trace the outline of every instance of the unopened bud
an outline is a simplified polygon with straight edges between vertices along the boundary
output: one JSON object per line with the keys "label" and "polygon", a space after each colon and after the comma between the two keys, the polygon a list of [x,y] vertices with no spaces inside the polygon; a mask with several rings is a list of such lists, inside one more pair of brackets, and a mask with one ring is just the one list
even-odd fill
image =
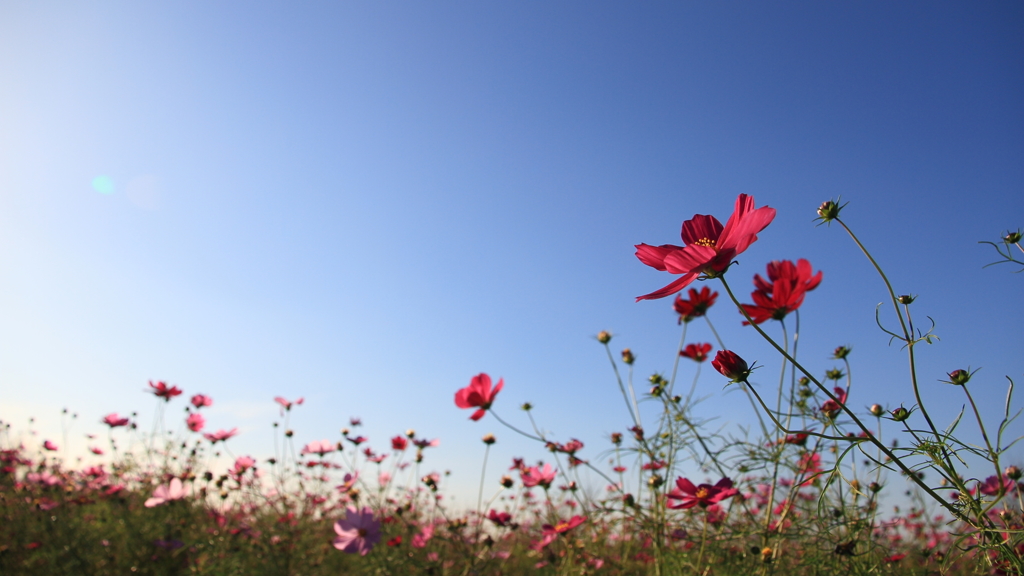
{"label": "unopened bud", "polygon": [[625,506],[629,507],[633,507],[635,504],[635,497],[631,494],[628,493],[623,496],[623,502]]}
{"label": "unopened bud", "polygon": [[408,429],[405,433],[406,436],[411,439],[415,437],[415,430],[411,429]]}
{"label": "unopened bud", "polygon": [[822,203],[818,209],[817,213],[822,222],[828,223],[837,218],[838,218],[842,207],[837,202],[832,200],[827,201]]}
{"label": "unopened bud", "polygon": [[908,410],[902,406],[892,411],[891,415],[894,421],[899,422],[903,422],[908,418],[910,414]]}
{"label": "unopened bud", "polygon": [[1022,471],[1016,466],[1012,466],[1007,467],[1004,472],[1006,476],[1012,480],[1019,480],[1022,476]]}
{"label": "unopened bud", "polygon": [[1014,244],[1020,242],[1022,238],[1022,232],[1019,230],[1014,232],[1008,232],[1003,236],[1003,241],[1009,244]]}
{"label": "unopened bud", "polygon": [[838,346],[834,351],[833,355],[835,359],[845,359],[849,354],[851,350],[848,346]]}
{"label": "unopened bud", "polygon": [[494,435],[490,433],[489,433],[484,436],[483,435],[482,441],[487,445],[491,445],[495,443],[496,439]]}
{"label": "unopened bud", "polygon": [[653,488],[657,488],[661,486],[664,482],[663,478],[656,474],[653,474],[648,480],[649,486]]}
{"label": "unopened bud", "polygon": [[869,484],[869,490],[875,493],[877,493],[881,491],[883,486],[876,482],[873,482]]}
{"label": "unopened bud", "polygon": [[635,361],[635,356],[628,347],[622,351],[622,361],[628,365],[632,365]]}
{"label": "unopened bud", "polygon": [[949,383],[961,386],[965,384],[970,380],[971,374],[965,370],[958,369],[948,373],[949,379]]}
{"label": "unopened bud", "polygon": [[882,406],[878,404],[874,404],[870,406],[869,410],[872,415],[878,417],[880,416],[885,412]]}
{"label": "unopened bud", "polygon": [[611,440],[614,445],[620,445],[622,441],[622,437],[623,437],[621,433],[616,432],[611,434]]}
{"label": "unopened bud", "polygon": [[597,336],[598,341],[603,344],[607,344],[611,340],[612,336],[608,331],[600,331]]}
{"label": "unopened bud", "polygon": [[286,430],[285,435],[288,437],[292,437],[294,433],[293,430],[289,430]]}
{"label": "unopened bud", "polygon": [[897,301],[901,304],[908,305],[912,303],[916,298],[916,296],[910,295],[902,295],[897,297]]}
{"label": "unopened bud", "polygon": [[513,480],[510,476],[506,475],[502,476],[499,482],[505,488],[511,488],[514,484]]}

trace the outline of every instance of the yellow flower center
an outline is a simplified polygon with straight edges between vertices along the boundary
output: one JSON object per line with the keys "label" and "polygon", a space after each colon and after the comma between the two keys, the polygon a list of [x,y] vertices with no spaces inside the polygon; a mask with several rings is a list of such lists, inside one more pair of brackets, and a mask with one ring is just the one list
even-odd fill
{"label": "yellow flower center", "polygon": [[707,498],[709,494],[709,490],[706,488],[698,488],[694,496],[698,499],[702,499]]}
{"label": "yellow flower center", "polygon": [[693,244],[708,247],[716,247],[716,240],[704,237],[695,242]]}

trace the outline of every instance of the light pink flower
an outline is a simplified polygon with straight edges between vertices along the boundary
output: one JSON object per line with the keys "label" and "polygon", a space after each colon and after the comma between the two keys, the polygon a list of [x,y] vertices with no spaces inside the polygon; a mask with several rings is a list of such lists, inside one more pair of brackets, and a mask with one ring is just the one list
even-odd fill
{"label": "light pink flower", "polygon": [[234,428],[229,431],[219,430],[214,433],[205,433],[204,436],[207,440],[214,444],[220,441],[225,441],[238,433],[238,428]]}
{"label": "light pink flower", "polygon": [[212,406],[213,402],[212,398],[206,395],[200,394],[196,394],[191,398],[191,402],[193,406],[197,409],[204,407]]}
{"label": "light pink flower", "polygon": [[301,454],[317,454],[321,456],[336,450],[336,445],[328,440],[325,439],[320,441],[313,441],[309,443],[301,450]]}
{"label": "light pink flower", "polygon": [[539,485],[543,488],[548,488],[555,481],[555,473],[550,464],[545,463],[542,469],[535,466],[521,470],[521,478],[522,482],[525,487],[534,487]]}
{"label": "light pink flower", "polygon": [[145,507],[154,507],[170,501],[177,500],[184,498],[186,494],[185,488],[179,478],[173,478],[168,485],[159,485],[154,492],[152,497],[145,502]]}
{"label": "light pink flower", "polygon": [[205,421],[204,417],[197,412],[190,414],[186,420],[187,427],[194,432],[200,432],[205,425]]}
{"label": "light pink flower", "polygon": [[45,440],[43,444],[43,448],[48,451],[57,451],[59,448],[56,444],[49,440]]}
{"label": "light pink flower", "polygon": [[293,405],[302,405],[305,399],[301,397],[296,400],[292,402],[280,396],[274,398],[275,402],[276,402],[282,406],[282,415],[284,411],[289,411]]}
{"label": "light pink flower", "polygon": [[373,511],[367,507],[358,510],[353,507],[348,507],[346,518],[336,521],[334,525],[335,532],[338,536],[333,542],[334,547],[346,553],[358,553],[364,556],[370,552],[374,545],[378,543],[381,537],[380,523],[373,518]]}
{"label": "light pink flower", "polygon": [[422,527],[421,532],[413,536],[411,540],[411,546],[415,548],[424,548],[432,537],[434,532],[434,527],[431,523]]}
{"label": "light pink flower", "polygon": [[343,479],[343,483],[335,488],[343,493],[347,492],[353,488],[358,478],[359,474],[357,471],[353,474],[346,473]]}

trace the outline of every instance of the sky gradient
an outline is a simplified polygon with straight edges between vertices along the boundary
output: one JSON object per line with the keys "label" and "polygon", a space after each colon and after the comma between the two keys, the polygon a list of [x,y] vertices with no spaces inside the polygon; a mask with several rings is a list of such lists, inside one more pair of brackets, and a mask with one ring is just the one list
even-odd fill
{"label": "sky gradient", "polygon": [[[897,292],[917,294],[916,319],[934,318],[940,342],[920,350],[923,382],[939,422],[949,422],[964,403],[957,390],[936,381],[955,368],[982,368],[972,385],[987,415],[999,414],[1007,376],[1020,378],[1021,276],[1005,265],[981,268],[997,255],[979,242],[1024,225],[1024,7],[1019,3],[617,3],[605,2],[431,3],[6,3],[0,10],[0,418],[19,427],[34,415],[41,435],[55,435],[63,406],[81,415],[72,435],[79,450],[107,412],[138,412],[144,428],[156,401],[143,392],[149,379],[213,396],[208,428],[241,427],[233,452],[269,455],[276,395],[307,398],[292,416],[298,442],[331,438],[356,415],[375,447],[409,428],[442,441],[427,464],[456,472],[454,482],[475,487],[484,432],[498,434],[490,477],[512,456],[543,458],[542,448],[514,437],[489,416],[476,423],[453,404],[453,394],[480,371],[506,381],[494,407],[505,419],[527,426],[518,405],[531,401],[539,424],[557,439],[580,438],[594,463],[629,419],[596,332],[611,330],[615,352],[629,346],[637,355],[636,382],[670,371],[680,332],[669,300],[633,303],[671,279],[636,260],[633,245],[679,243],[680,223],[698,213],[727,218],[740,192],[778,210],[777,218],[729,272],[730,284],[746,297],[768,260],[807,258],[825,277],[801,309],[801,357],[820,372],[835,365],[827,358],[840,343],[853,347],[853,404],[912,405],[904,354],[875,327],[874,309],[887,296],[880,280],[841,228],[814,225],[815,208],[829,197],[851,202],[843,215],[889,273]],[[753,380],[773,390],[780,363],[723,301],[710,314],[729,348],[766,366]],[[699,383],[702,416],[750,426],[751,410],[708,365]],[[688,341],[714,341],[705,325],[693,324]],[[689,383],[694,366],[683,363],[679,381]]]}

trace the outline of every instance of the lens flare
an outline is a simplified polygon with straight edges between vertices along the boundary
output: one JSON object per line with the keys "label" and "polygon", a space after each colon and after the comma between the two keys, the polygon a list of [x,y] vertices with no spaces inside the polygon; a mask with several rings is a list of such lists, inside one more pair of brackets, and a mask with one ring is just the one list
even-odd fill
{"label": "lens flare", "polygon": [[92,180],[91,185],[94,190],[102,194],[112,194],[114,191],[114,184],[112,179],[107,176],[98,176]]}

